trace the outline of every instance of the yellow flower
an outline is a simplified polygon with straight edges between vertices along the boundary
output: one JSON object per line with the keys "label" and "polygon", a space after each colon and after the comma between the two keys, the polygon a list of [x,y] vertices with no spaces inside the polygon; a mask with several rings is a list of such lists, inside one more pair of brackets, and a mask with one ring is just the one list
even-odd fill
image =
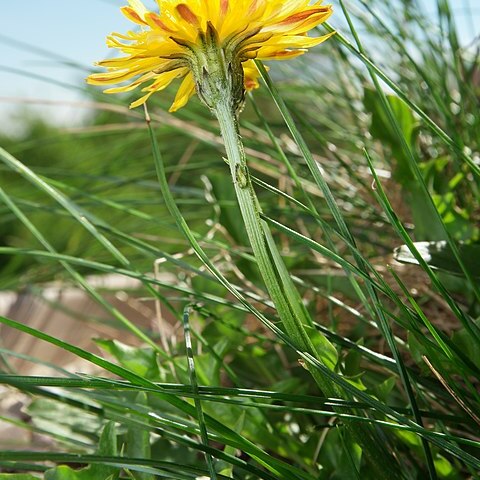
{"label": "yellow flower", "polygon": [[[320,1],[313,2],[302,0],[157,0],[159,13],[149,11],[140,0],[128,0],[129,5],[122,8],[123,15],[140,27],[126,34],[114,33],[107,38],[107,46],[123,51],[124,57],[98,62],[107,72],[89,75],[87,82],[94,85],[117,84],[127,81],[131,83],[106,90],[105,93],[129,92],[142,85],[144,95],[132,104],[131,108],[141,105],[154,93],[163,90],[175,79],[183,78],[170,112],[184,106],[196,91],[208,106],[215,101],[215,91],[226,87],[235,98],[236,109],[242,102],[245,91],[257,88],[259,74],[252,59],[267,60],[282,60],[300,55],[330,36],[308,37],[307,32],[327,19],[332,13],[331,6],[323,6]],[[219,86],[218,77],[221,73],[229,81]],[[207,75],[210,80],[208,85],[204,82]]]}

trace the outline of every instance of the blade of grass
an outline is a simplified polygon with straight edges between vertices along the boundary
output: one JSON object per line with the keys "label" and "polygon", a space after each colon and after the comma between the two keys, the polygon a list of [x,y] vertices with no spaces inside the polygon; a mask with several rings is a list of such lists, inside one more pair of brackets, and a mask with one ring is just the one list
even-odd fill
{"label": "blade of grass", "polygon": [[[188,362],[188,367],[192,389],[195,396],[195,405],[197,413],[197,417],[196,418],[198,422],[201,434],[201,438],[203,445],[207,446],[209,445],[207,429],[206,426],[201,401],[198,395],[198,387],[197,378],[195,370],[195,365],[190,332],[190,324],[189,320],[190,312],[190,305],[184,308],[183,323],[186,349]],[[212,480],[216,480],[217,476],[212,458],[210,454],[206,453],[205,456],[209,473]]]}
{"label": "blade of grass", "polygon": [[[60,260],[60,263],[72,277],[86,292],[115,318],[122,324],[126,326],[129,330],[151,346],[162,356],[169,356],[143,332],[120,312],[109,304],[85,279],[66,262]],[[16,205],[0,186],[0,198],[16,216],[45,248],[50,254],[59,256],[57,252],[41,233]]]}
{"label": "blade of grass", "polygon": [[[137,385],[153,389],[158,397],[190,416],[196,417],[196,408],[176,396],[165,392],[152,382],[134,373],[127,369],[112,363],[82,349],[23,324],[14,321],[0,315],[0,323],[28,334],[75,354],[75,355],[103,368],[110,372],[123,378]],[[280,478],[296,478],[313,480],[309,475],[299,471],[295,468],[271,457],[254,444],[230,429],[220,422],[216,421],[213,417],[205,415],[206,424],[221,435],[225,442],[232,441],[246,452],[247,452],[262,465]]]}
{"label": "blade of grass", "polygon": [[358,49],[343,35],[325,22],[324,25],[329,32],[337,31],[333,38],[344,46],[360,60],[380,78],[414,111],[422,118],[431,130],[434,133],[446,144],[456,152],[469,166],[476,175],[480,177],[480,167],[475,163],[474,159],[459,147],[455,141],[430,118],[428,114],[423,111],[419,106],[412,102],[408,95],[400,89],[396,83],[387,75],[367,56]]}

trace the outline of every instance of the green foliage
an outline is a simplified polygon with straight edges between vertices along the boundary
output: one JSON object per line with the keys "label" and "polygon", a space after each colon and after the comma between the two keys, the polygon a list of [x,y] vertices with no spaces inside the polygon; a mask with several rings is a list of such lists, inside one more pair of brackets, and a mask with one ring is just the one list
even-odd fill
{"label": "green foliage", "polygon": [[0,480],[38,480],[40,477],[28,474],[4,474],[0,473]]}
{"label": "green foliage", "polygon": [[[389,466],[388,478],[453,480],[478,476],[479,469],[480,287],[480,206],[478,52],[460,47],[449,2],[438,0],[438,19],[425,13],[420,2],[360,0],[346,4],[347,22],[338,7],[330,28],[339,30],[331,40],[303,58],[271,66],[272,81],[264,70],[262,87],[247,98],[240,127],[255,192],[261,204],[265,259],[277,276],[266,280],[279,285],[290,311],[276,310],[264,282],[265,274],[248,242],[215,120],[195,100],[174,116],[164,112],[173,90],[154,96],[149,104],[152,131],[150,138],[141,112],[127,110],[128,100],[88,90],[87,99],[101,102],[84,126],[72,132],[26,117],[20,136],[0,139],[0,289],[29,293],[49,309],[49,322],[61,313],[80,324],[78,341],[64,341],[61,328],[46,334],[36,321],[37,311],[17,321],[0,316],[0,324],[28,339],[67,351],[91,365],[95,374],[82,375],[63,364],[54,365],[57,376],[18,374],[14,367],[16,357],[41,366],[52,366],[18,344],[0,348],[0,382],[10,391],[24,393],[24,415],[0,420],[52,439],[49,453],[32,448],[0,451],[0,480],[73,480],[233,478],[243,480],[379,479],[384,453],[400,461]],[[103,309],[97,316],[51,294],[60,285],[68,292],[83,292]],[[101,285],[93,277],[107,274],[130,281],[121,291],[107,281]],[[351,425],[366,434],[377,456],[360,447]],[[311,374],[338,386],[339,395],[319,389]],[[293,334],[301,324],[316,356]],[[101,337],[92,344],[80,335],[92,326]]]}
{"label": "green foliage", "polygon": [[[151,453],[150,436],[149,431],[141,427],[134,425],[128,427],[126,443],[127,443],[127,447],[126,452],[128,457],[135,458],[152,458]],[[135,472],[133,475],[136,480],[153,480],[156,478],[153,474],[145,472]],[[144,392],[140,392],[135,399],[135,405],[145,406],[148,405],[147,396]]]}
{"label": "green foliage", "polygon": [[[395,180],[405,187],[409,188],[409,184],[414,180],[414,175],[410,168],[409,159],[403,150],[402,142],[384,109],[381,101],[376,91],[370,88],[366,88],[364,94],[364,104],[367,112],[371,114],[371,124],[369,130],[370,134],[384,145],[390,147],[392,156],[392,165]],[[413,147],[415,141],[414,134],[417,125],[412,111],[403,100],[394,95],[388,95],[387,98],[394,117],[399,127],[403,138],[409,147]]]}
{"label": "green foliage", "polygon": [[159,368],[157,362],[157,354],[152,348],[136,348],[123,344],[116,340],[108,340],[96,339],[95,343],[105,351],[114,356],[117,361],[123,366],[138,375],[147,379],[159,380],[160,376]]}
{"label": "green foliage", "polygon": [[[75,470],[67,466],[59,466],[53,469],[45,471],[45,480],[118,480],[120,472],[118,468],[113,467],[99,463],[77,470]],[[114,422],[110,422],[105,426],[99,439],[98,454],[100,455],[113,457],[117,455],[117,441]]]}

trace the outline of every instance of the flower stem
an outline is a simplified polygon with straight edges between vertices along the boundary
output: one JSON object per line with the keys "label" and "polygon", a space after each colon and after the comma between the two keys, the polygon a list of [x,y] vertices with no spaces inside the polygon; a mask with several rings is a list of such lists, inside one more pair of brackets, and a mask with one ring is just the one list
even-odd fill
{"label": "flower stem", "polygon": [[[333,371],[337,362],[337,353],[335,347],[313,327],[313,323],[292,280],[274,241],[268,226],[260,217],[261,209],[251,181],[243,145],[239,132],[238,120],[231,100],[226,95],[212,110],[218,119],[227,154],[231,174],[238,202],[252,250],[267,290],[276,308],[284,328],[298,350],[308,353],[317,359],[324,365]],[[366,456],[379,475],[385,475],[392,479],[403,478],[401,472],[395,467],[396,463],[386,450],[377,434],[370,425],[351,422],[346,422],[347,431],[351,434],[353,439],[361,445]],[[308,366],[308,369],[325,396],[332,398],[343,398],[348,397],[345,392],[316,368]]]}
{"label": "flower stem", "polygon": [[[322,336],[323,340],[319,342],[321,349],[320,353],[312,342],[313,334],[312,322],[290,277],[274,242],[267,224],[260,217],[261,210],[250,177],[243,146],[239,133],[237,117],[230,105],[228,99],[218,103],[214,110],[219,122],[222,135],[224,141],[231,173],[238,202],[249,240],[261,274],[267,289],[274,303],[285,329],[298,349],[309,353],[333,371],[336,363],[336,350],[327,339]],[[333,393],[331,383],[319,378],[319,385],[326,394]]]}

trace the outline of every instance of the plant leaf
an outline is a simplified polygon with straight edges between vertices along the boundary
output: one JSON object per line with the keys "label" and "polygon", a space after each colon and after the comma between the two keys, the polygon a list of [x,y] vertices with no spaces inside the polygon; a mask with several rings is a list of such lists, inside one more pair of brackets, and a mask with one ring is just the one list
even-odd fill
{"label": "plant leaf", "polygon": [[121,365],[129,369],[139,375],[145,378],[158,380],[160,376],[159,368],[157,362],[157,356],[155,351],[150,348],[139,348],[126,345],[116,340],[110,340],[96,339],[95,343],[104,350],[112,355],[119,361]]}

